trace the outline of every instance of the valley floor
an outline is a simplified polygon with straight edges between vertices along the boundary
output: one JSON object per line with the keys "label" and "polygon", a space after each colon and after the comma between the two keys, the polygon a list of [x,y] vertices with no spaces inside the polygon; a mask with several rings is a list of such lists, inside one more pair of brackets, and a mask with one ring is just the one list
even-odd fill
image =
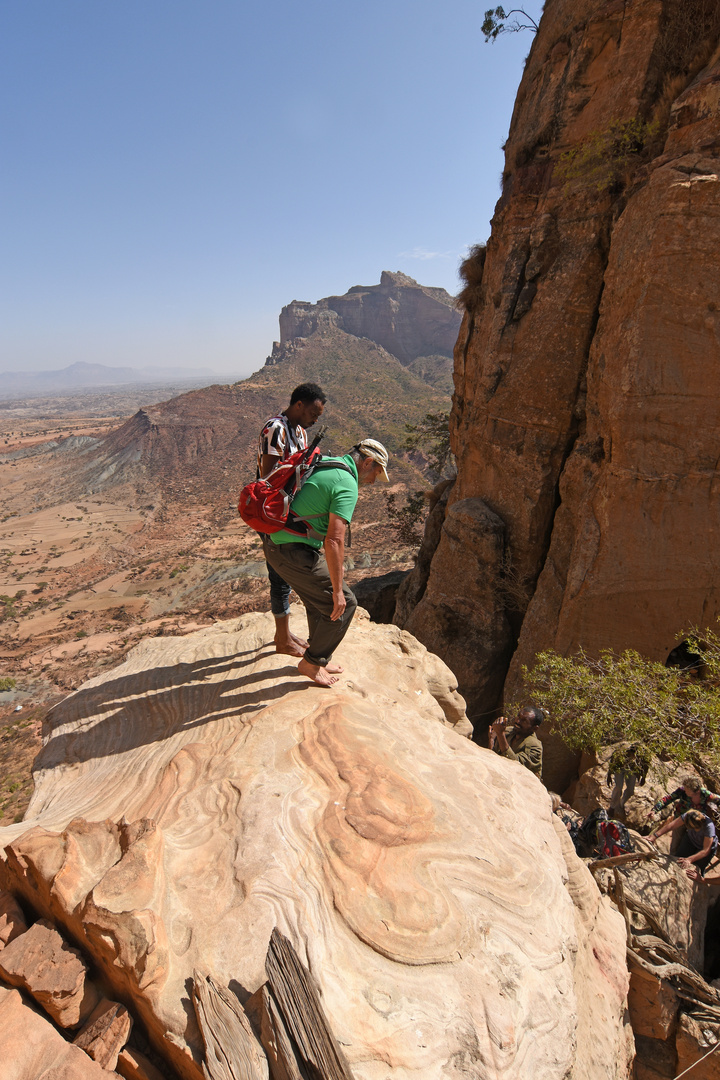
{"label": "valley floor", "polygon": [[[32,791],[31,763],[40,746],[42,717],[55,702],[105,668],[119,664],[128,650],[146,636],[185,634],[216,620],[270,607],[260,538],[242,524],[236,513],[236,492],[209,490],[183,502],[177,495],[177,484],[124,482],[118,475],[102,491],[76,498],[72,488],[73,454],[57,454],[58,441],[101,438],[124,420],[105,411],[99,415],[69,399],[66,413],[32,418],[5,408],[0,413],[0,679],[14,680],[14,688],[0,692],[0,826],[21,818]],[[384,491],[379,487],[362,491],[346,565],[348,582],[411,567],[415,550],[399,543],[387,520]],[[390,487],[402,500],[405,484]]]}

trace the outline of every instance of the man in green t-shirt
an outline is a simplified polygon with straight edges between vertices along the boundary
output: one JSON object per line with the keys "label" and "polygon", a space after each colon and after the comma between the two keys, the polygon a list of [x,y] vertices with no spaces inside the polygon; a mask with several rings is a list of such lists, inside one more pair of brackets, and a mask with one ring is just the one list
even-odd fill
{"label": "man in green t-shirt", "polygon": [[333,652],[347,632],[357,604],[356,598],[343,580],[345,530],[352,517],[358,497],[358,486],[374,483],[378,479],[388,482],[387,470],[388,454],[382,443],[366,438],[340,459],[324,458],[323,462],[337,461],[339,467],[318,469],[309,476],[292,503],[293,514],[308,524],[308,535],[299,536],[284,530],[262,538],[267,563],[294,589],[306,608],[309,632],[308,647],[298,665],[298,673],[308,677],[319,686],[332,686],[343,668],[330,663]]}

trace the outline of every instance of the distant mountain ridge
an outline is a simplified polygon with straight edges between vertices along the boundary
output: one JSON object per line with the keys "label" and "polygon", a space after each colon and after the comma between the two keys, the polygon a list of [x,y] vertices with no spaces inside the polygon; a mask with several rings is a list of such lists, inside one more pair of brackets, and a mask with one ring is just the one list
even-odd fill
{"label": "distant mountain ridge", "polygon": [[203,368],[148,367],[141,369],[130,367],[116,367],[80,361],[61,369],[40,371],[6,372],[0,373],[0,397],[11,397],[26,394],[42,394],[87,388],[115,386],[140,383],[152,383],[215,377],[215,373]]}
{"label": "distant mountain ridge", "polygon": [[419,358],[443,356],[451,358],[462,318],[454,298],[444,289],[420,285],[417,281],[402,273],[382,271],[380,285],[351,287],[344,295],[326,297],[316,302],[295,301],[283,307],[279,319],[281,340],[275,343],[267,364],[277,363],[283,357],[283,347],[296,338],[310,338],[317,330],[332,326],[358,338],[366,338],[381,346],[406,366]]}

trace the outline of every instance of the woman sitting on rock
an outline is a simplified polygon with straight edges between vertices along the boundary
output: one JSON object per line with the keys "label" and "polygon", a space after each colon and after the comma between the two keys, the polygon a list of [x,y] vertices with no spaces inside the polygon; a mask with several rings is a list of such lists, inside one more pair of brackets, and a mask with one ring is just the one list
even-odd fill
{"label": "woman sitting on rock", "polygon": [[699,810],[693,809],[668,821],[656,831],[649,834],[648,840],[654,844],[659,836],[679,828],[684,825],[686,830],[679,843],[676,853],[679,863],[685,870],[688,877],[694,879],[703,876],[707,867],[717,850],[717,837],[715,827],[710,818]]}

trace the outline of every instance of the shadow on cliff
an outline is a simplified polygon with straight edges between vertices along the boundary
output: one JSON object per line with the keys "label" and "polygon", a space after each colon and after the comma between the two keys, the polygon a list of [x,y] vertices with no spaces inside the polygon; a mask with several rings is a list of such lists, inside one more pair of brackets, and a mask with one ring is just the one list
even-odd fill
{"label": "shadow on cliff", "polygon": [[[250,714],[262,711],[270,702],[313,686],[310,681],[297,678],[295,667],[290,665],[277,669],[255,671],[232,678],[231,673],[274,653],[273,645],[258,650],[250,650],[227,657],[202,659],[194,662],[145,670],[78,691],[62,701],[50,711],[45,721],[44,734],[48,741],[35,759],[33,772],[53,768],[64,763],[82,762],[115,753],[122,753],[225,718],[236,718],[241,725]],[[72,723],[73,730],[52,734],[61,726]]]}

